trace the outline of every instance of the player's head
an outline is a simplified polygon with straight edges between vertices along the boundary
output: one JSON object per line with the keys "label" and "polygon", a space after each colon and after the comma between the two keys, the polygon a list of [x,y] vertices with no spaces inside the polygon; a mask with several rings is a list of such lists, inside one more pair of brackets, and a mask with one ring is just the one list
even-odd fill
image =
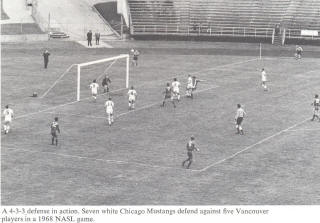
{"label": "player's head", "polygon": [[193,140],[196,138],[193,136],[191,136],[190,139]]}
{"label": "player's head", "polygon": [[107,99],[111,101],[112,100],[111,96]]}
{"label": "player's head", "polygon": [[191,74],[188,74],[188,77],[191,77]]}
{"label": "player's head", "polygon": [[167,83],[168,88],[170,85],[170,83]]}
{"label": "player's head", "polygon": [[58,117],[55,117],[54,120],[57,121],[58,121]]}
{"label": "player's head", "polygon": [[95,80],[94,78],[93,83],[96,83],[96,79]]}
{"label": "player's head", "polygon": [[239,104],[236,105],[238,106],[236,107],[241,108],[241,105]]}
{"label": "player's head", "polygon": [[319,97],[317,93],[315,96],[315,98],[318,98]]}
{"label": "player's head", "polygon": [[264,71],[264,68],[262,68],[262,71]]}
{"label": "player's head", "polygon": [[131,85],[131,89],[134,89],[133,85],[132,87]]}
{"label": "player's head", "polygon": [[5,108],[8,109],[9,107],[9,105],[6,105]]}
{"label": "player's head", "polygon": [[172,79],[175,81],[177,81],[177,78]]}

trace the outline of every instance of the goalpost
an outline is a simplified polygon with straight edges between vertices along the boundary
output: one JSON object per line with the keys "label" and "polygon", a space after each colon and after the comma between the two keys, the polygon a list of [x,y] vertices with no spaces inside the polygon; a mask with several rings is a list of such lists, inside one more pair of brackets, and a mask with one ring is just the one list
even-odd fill
{"label": "goalpost", "polygon": [[[99,60],[92,61],[84,63],[78,64],[77,65],[77,101],[80,101],[80,93],[81,73],[81,69],[85,67],[101,63],[104,63],[110,61],[116,61],[119,59],[124,59],[126,60],[125,79],[125,87],[128,88],[129,88],[129,63],[130,65],[129,57],[130,59],[129,54],[121,54],[121,55],[103,59]],[[109,65],[112,66],[112,65],[113,64]]]}

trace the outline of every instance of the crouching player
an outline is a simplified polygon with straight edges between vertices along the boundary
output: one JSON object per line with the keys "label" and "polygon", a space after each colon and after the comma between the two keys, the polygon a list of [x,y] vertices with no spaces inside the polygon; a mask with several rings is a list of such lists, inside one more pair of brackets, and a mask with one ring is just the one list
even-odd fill
{"label": "crouching player", "polygon": [[314,101],[311,105],[314,107],[314,111],[313,116],[311,120],[312,121],[313,121],[317,118],[320,122],[320,115],[319,117],[320,110],[319,112],[320,104],[320,100],[318,94],[316,94],[315,97]]}
{"label": "crouching player", "polygon": [[195,145],[195,140],[194,136],[191,136],[190,140],[189,141],[186,146],[187,152],[187,154],[188,158],[182,162],[182,166],[185,167],[185,163],[188,162],[188,164],[186,168],[189,169],[193,161],[193,151],[199,151],[198,147],[197,149]]}
{"label": "crouching player", "polygon": [[175,109],[176,106],[173,100],[172,99],[172,90],[170,86],[170,83],[167,83],[167,85],[164,92],[163,91],[164,95],[164,98],[163,103],[159,106],[164,107],[165,104],[167,100],[171,100],[172,103]]}
{"label": "crouching player", "polygon": [[58,136],[57,132],[58,133],[60,134],[60,130],[58,122],[58,117],[55,117],[53,122],[51,123],[51,127],[52,143],[50,144],[54,145],[54,141],[56,146],[58,145]]}
{"label": "crouching player", "polygon": [[13,113],[14,114],[12,109],[8,107],[10,106],[8,105],[6,105],[4,111],[3,110],[4,119],[4,123],[3,127],[5,135],[6,134],[8,134],[10,129],[10,125],[12,121],[13,117]]}
{"label": "crouching player", "polygon": [[105,107],[109,125],[110,127],[113,122],[114,121],[113,116],[114,104],[110,96],[109,98],[105,103]]}
{"label": "crouching player", "polygon": [[137,95],[137,93],[133,86],[132,86],[130,90],[128,92],[129,100],[128,98],[129,104],[129,110],[131,110],[135,108],[135,102]]}
{"label": "crouching player", "polygon": [[241,125],[245,115],[246,114],[243,108],[242,109],[240,104],[237,105],[237,110],[235,118],[236,123],[236,127],[237,131],[236,134],[240,134],[243,135],[244,133],[243,129]]}

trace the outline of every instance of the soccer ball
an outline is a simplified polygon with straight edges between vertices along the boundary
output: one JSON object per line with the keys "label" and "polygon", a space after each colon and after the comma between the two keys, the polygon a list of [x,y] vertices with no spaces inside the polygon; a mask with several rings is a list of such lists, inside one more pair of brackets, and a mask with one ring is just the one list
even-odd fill
{"label": "soccer ball", "polygon": [[131,49],[131,53],[135,52],[134,51],[134,49]]}

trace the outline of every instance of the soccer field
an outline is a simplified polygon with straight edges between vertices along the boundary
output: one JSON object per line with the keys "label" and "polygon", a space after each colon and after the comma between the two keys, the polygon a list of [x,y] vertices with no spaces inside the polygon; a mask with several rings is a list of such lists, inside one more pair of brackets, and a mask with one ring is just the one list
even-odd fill
{"label": "soccer field", "polygon": [[[178,50],[167,48],[142,50],[138,67],[130,67],[130,85],[136,86],[138,97],[135,111],[128,111],[126,90],[120,90],[125,83],[124,77],[113,75],[115,82],[110,91],[115,105],[115,123],[112,127],[107,126],[104,105],[108,95],[100,95],[95,103],[91,100],[88,86],[98,71],[87,71],[82,81],[81,102],[74,102],[76,91],[74,77],[59,84],[44,98],[30,98],[33,91],[44,93],[70,65],[127,53],[128,49],[105,49],[87,50],[74,43],[53,43],[48,70],[42,69],[41,46],[3,46],[2,59],[2,109],[6,103],[14,109],[15,115],[10,134],[1,136],[1,173],[2,205],[226,205],[249,204],[253,205],[278,204],[320,204],[320,153],[319,122],[311,122],[313,96],[320,93],[319,73],[320,69],[320,58],[304,58],[299,60],[289,57],[259,57],[259,52],[256,48],[246,55],[220,55],[209,50]],[[174,109],[169,102],[164,108],[160,108],[166,83],[177,77],[182,84],[182,96],[184,93],[188,74],[193,74],[204,81],[199,83],[193,99],[183,97]],[[195,160],[190,169],[181,168],[181,163],[186,157],[186,144],[192,134],[200,151],[195,154]],[[236,135],[234,119],[237,103],[242,104],[247,114],[243,124],[245,135]],[[57,115],[61,130],[58,146],[51,146],[50,124]],[[266,92],[262,90],[260,73],[262,66],[267,71],[270,90]],[[112,72],[121,75],[125,69],[121,64],[115,65]]]}

